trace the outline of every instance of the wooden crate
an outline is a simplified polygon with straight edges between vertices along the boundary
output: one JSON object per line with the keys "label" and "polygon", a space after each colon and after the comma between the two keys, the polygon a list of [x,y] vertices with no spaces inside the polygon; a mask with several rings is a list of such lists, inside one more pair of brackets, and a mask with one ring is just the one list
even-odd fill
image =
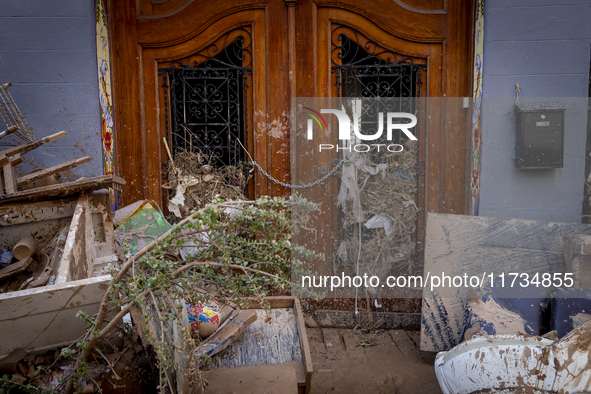
{"label": "wooden crate", "polygon": [[[220,354],[214,356],[212,368],[227,367],[239,367],[263,364],[284,364],[293,365],[296,371],[299,394],[309,393],[313,368],[302,311],[299,299],[291,297],[268,297],[272,312],[276,318],[270,322],[266,324],[264,310],[254,302],[252,309],[257,311],[258,320],[247,328],[240,339],[231,344]],[[148,326],[156,338],[164,338],[164,342],[177,344],[174,349],[181,348],[182,335],[175,323],[170,321],[159,322],[151,318],[147,324],[138,308],[131,313],[145,344],[147,339],[142,335]],[[179,394],[189,393],[189,389],[185,383],[188,376],[185,370],[186,356],[180,352],[175,352],[174,360],[178,365],[174,371],[168,371],[169,375],[173,381],[173,386]],[[257,350],[253,344],[258,344],[260,349],[276,349],[268,351],[277,353],[269,354]],[[290,352],[295,355],[294,360],[284,356]],[[224,352],[228,354],[235,354],[233,358],[224,358]],[[273,342],[273,346],[267,348],[268,342]],[[293,341],[297,335],[297,342]]]}
{"label": "wooden crate", "polygon": [[65,225],[70,227],[63,241],[54,284],[35,288],[0,294],[0,331],[4,339],[0,342],[0,359],[16,348],[24,348],[29,351],[39,352],[73,342],[85,332],[85,323],[75,315],[81,310],[92,316],[96,313],[111,277],[100,272],[108,262],[116,261],[112,218],[108,193],[98,193],[48,201],[11,203],[0,205],[0,249],[10,249],[22,237],[30,235],[34,237],[40,249],[46,246]]}

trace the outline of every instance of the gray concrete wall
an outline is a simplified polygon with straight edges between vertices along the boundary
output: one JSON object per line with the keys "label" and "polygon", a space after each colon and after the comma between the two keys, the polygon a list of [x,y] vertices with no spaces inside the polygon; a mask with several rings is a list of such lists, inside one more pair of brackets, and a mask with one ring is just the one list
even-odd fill
{"label": "gray concrete wall", "polygon": [[[26,162],[19,166],[19,170],[27,172],[36,167],[47,167],[87,155],[93,158],[91,162],[72,170],[73,177],[102,175],[100,129],[100,116],[98,96],[95,31],[94,1],[72,0],[0,0],[0,82],[12,82],[11,93],[37,138],[63,130],[69,135],[26,154]],[[1,145],[14,145],[17,141],[8,137],[0,140]],[[0,119],[0,128],[4,130],[4,122]]]}
{"label": "gray concrete wall", "polygon": [[[483,147],[479,215],[488,216],[568,222],[581,222],[585,163],[585,152],[587,117],[587,100],[589,81],[591,30],[591,1],[585,0],[485,0],[483,99]],[[516,82],[521,86],[520,102],[560,101],[568,105],[565,121],[564,169],[548,170],[516,170],[514,165],[515,149],[515,114],[513,110]]]}

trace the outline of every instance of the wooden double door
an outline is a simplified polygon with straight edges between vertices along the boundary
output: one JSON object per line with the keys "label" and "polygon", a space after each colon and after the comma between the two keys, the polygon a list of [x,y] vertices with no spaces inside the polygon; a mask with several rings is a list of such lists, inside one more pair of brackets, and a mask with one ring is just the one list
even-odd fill
{"label": "wooden double door", "polygon": [[[216,1],[194,0],[109,0],[108,9],[113,58],[114,100],[118,173],[126,179],[123,195],[123,205],[147,197],[163,205],[167,197],[163,188],[167,155],[163,139],[174,149],[189,145],[215,150],[220,162],[247,159],[237,142],[274,178],[288,183],[292,181],[293,166],[313,178],[323,176],[321,167],[290,160],[290,113],[292,97],[334,97],[344,94],[342,81],[338,81],[339,67],[345,62],[343,37],[358,50],[384,64],[418,64],[422,73],[412,81],[420,85],[420,97],[471,97],[473,0],[234,0]],[[443,128],[450,111],[434,117],[426,115],[421,139],[425,178],[420,204],[426,211],[464,213],[466,197],[467,128]],[[257,169],[249,191],[252,198],[262,195],[285,196],[290,191],[271,181]],[[317,159],[330,167],[334,152]],[[326,186],[319,186],[313,194],[326,195]]]}

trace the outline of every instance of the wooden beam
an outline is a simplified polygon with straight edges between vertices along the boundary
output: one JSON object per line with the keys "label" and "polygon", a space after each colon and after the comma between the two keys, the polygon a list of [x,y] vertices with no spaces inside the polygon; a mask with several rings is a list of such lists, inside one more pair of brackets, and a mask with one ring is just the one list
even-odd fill
{"label": "wooden beam", "polygon": [[10,157],[9,159],[9,163],[13,166],[15,166],[21,164],[23,161],[23,159],[21,155],[20,154],[16,154],[16,155]]}
{"label": "wooden beam", "polygon": [[64,131],[59,132],[51,135],[29,143],[10,148],[0,152],[0,165],[3,165],[7,163],[10,157],[20,153],[20,154],[28,152],[41,146],[47,143],[54,141],[63,137],[68,134]]}
{"label": "wooden beam", "polygon": [[62,258],[58,274],[55,283],[59,284],[84,279],[86,279],[87,271],[86,261],[87,257],[86,250],[86,229],[88,225],[86,212],[88,211],[88,195],[84,194],[79,198],[71,223]]}
{"label": "wooden beam", "polygon": [[296,321],[301,350],[302,358],[302,362],[306,375],[306,393],[310,393],[311,389],[311,380],[313,372],[313,368],[311,355],[306,331],[301,304],[299,299],[294,299],[294,305],[293,310]]}
{"label": "wooden beam", "polygon": [[64,171],[69,169],[89,162],[92,160],[91,157],[83,157],[78,159],[73,160],[39,171],[25,175],[21,177],[16,180],[17,185],[27,184],[41,179],[52,174]]}
{"label": "wooden beam", "polygon": [[19,153],[9,158],[2,168],[4,176],[3,177],[3,181],[4,182],[0,181],[0,196],[5,193],[7,194],[16,192],[17,190],[16,178],[13,167],[23,162],[23,160]]}
{"label": "wooden beam", "polygon": [[81,179],[73,182],[69,182],[52,185],[6,195],[0,197],[0,203],[26,200],[43,199],[50,197],[66,196],[112,187],[119,190],[121,186],[125,184],[125,181],[119,177],[111,175],[101,176],[88,179]]}
{"label": "wooden beam", "polygon": [[22,203],[0,204],[0,227],[40,222],[45,221],[72,217],[76,206],[77,199],[64,199],[62,200],[40,201],[27,204],[25,210]]}

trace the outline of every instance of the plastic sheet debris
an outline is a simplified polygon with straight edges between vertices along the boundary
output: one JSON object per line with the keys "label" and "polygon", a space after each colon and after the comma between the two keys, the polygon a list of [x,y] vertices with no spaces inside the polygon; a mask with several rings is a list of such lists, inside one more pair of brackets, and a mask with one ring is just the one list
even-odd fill
{"label": "plastic sheet debris", "polygon": [[386,235],[389,236],[393,233],[393,226],[392,222],[388,216],[383,214],[379,214],[374,216],[369,220],[365,223],[365,227],[369,229],[384,228]]}
{"label": "plastic sheet debris", "polygon": [[5,251],[0,249],[0,268],[3,268],[12,263],[13,256],[12,252],[9,251]]}
{"label": "plastic sheet debris", "polygon": [[396,171],[395,175],[397,179],[406,180],[410,179],[409,178],[408,175],[406,175],[398,171]]}
{"label": "plastic sheet debris", "polygon": [[[180,211],[180,207],[185,205],[185,198],[184,193],[186,193],[187,188],[196,185],[201,181],[197,178],[193,177],[189,177],[179,176],[178,183],[175,196],[169,201],[168,207],[171,212],[173,212],[176,217],[181,218],[182,216]],[[206,175],[206,177],[214,177],[211,175]],[[204,181],[208,181],[212,179],[204,179]]]}
{"label": "plastic sheet debris", "polygon": [[173,227],[165,220],[157,204],[152,201],[145,200],[138,207],[115,231],[116,242],[119,246],[123,246],[125,241],[129,242],[131,248],[130,252],[133,255],[150,243],[154,241],[160,236]]}

